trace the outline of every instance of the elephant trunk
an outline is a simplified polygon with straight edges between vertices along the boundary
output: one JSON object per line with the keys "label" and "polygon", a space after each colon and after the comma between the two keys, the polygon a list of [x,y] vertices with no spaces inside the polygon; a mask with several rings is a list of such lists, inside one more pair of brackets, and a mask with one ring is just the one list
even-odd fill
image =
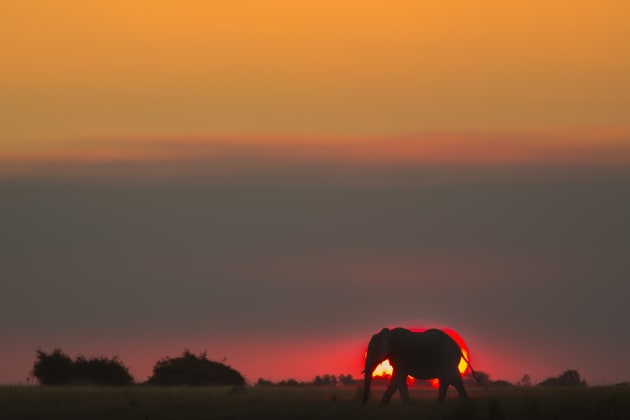
{"label": "elephant trunk", "polygon": [[364,406],[367,402],[369,397],[371,383],[372,375],[366,371],[365,374],[364,380],[363,395],[363,404]]}
{"label": "elephant trunk", "polygon": [[370,388],[372,379],[372,375],[378,364],[387,358],[390,352],[392,331],[384,327],[380,332],[376,334],[371,338],[365,360],[364,379],[363,404],[366,404],[369,397]]}
{"label": "elephant trunk", "polygon": [[371,385],[372,378],[372,374],[378,363],[372,360],[368,357],[365,363],[364,376],[363,399],[363,404],[365,405],[369,398],[370,389]]}

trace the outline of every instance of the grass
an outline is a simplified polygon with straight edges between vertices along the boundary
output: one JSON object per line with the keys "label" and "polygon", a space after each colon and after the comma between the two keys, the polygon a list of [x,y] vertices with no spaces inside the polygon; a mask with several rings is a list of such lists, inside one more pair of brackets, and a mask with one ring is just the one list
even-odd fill
{"label": "grass", "polygon": [[413,405],[402,405],[397,395],[388,406],[382,406],[377,402],[383,389],[375,389],[367,406],[360,405],[360,388],[286,387],[251,387],[242,392],[230,393],[230,388],[214,387],[76,387],[0,387],[0,419],[7,420],[38,419],[117,419],[121,420],[220,419],[420,419],[435,420],[466,419],[630,419],[630,389],[626,387],[526,388],[470,388],[471,400],[468,404],[460,402],[451,389],[446,402],[438,407],[435,403],[436,391],[427,389],[412,389]]}

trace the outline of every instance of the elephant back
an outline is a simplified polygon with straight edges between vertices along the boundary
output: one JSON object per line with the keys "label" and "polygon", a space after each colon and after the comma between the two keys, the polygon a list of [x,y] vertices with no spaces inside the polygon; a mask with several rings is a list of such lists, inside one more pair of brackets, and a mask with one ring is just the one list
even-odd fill
{"label": "elephant back", "polygon": [[455,368],[461,359],[461,351],[458,345],[449,335],[438,329],[432,329],[422,332],[414,332],[401,328],[392,331],[392,345],[390,362],[409,372],[418,379],[431,379],[441,376],[444,371]]}

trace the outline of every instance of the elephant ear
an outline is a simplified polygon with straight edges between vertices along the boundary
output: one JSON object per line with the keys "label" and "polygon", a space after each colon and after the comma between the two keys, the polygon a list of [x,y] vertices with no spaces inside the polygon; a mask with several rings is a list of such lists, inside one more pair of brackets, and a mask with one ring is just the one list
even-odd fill
{"label": "elephant ear", "polygon": [[383,328],[380,333],[380,341],[379,354],[380,358],[387,358],[390,352],[391,344],[391,338],[392,332],[387,328]]}

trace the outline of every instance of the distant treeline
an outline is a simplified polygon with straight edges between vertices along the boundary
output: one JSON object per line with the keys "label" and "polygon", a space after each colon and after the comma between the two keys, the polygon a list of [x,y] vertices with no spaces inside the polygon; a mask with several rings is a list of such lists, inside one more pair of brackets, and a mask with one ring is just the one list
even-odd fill
{"label": "distant treeline", "polygon": [[337,376],[331,374],[317,375],[313,381],[305,382],[294,379],[283,380],[278,382],[274,382],[261,378],[259,378],[255,385],[258,386],[334,386],[349,386],[361,384],[363,380],[355,379],[349,374],[347,375],[341,374]]}
{"label": "distant treeline", "polygon": [[[261,378],[256,382],[256,386],[340,386],[361,385],[363,380],[354,378],[350,375],[340,375],[338,376],[327,374],[326,375],[316,376],[314,380],[310,382],[305,382],[294,379],[283,380],[278,382],[274,382]],[[548,378],[537,385],[540,386],[575,386],[586,385],[586,381],[580,379],[579,373],[575,370],[567,370],[558,376]],[[526,374],[515,384],[505,380],[492,380],[489,375],[484,372],[478,371],[476,373],[480,381],[482,386],[499,387],[510,387],[519,386],[523,387],[532,386],[530,376]],[[389,377],[384,376],[373,378],[372,384],[378,386],[387,386],[389,382]],[[464,379],[468,386],[475,386],[480,384],[471,376],[467,374]],[[416,380],[414,386],[418,386],[433,387],[431,381],[425,380]]]}
{"label": "distant treeline", "polygon": [[[38,349],[32,372],[33,377],[43,385],[130,385],[135,383],[126,365],[117,357],[109,358],[104,356],[89,358],[80,356],[73,360],[59,349],[54,349],[50,354]],[[179,357],[164,357],[155,363],[151,377],[141,384],[161,386],[245,386],[245,380],[242,374],[231,367],[219,362],[209,360],[204,352],[197,356],[186,349]],[[341,373],[339,376],[325,374],[316,376],[311,382],[305,382],[292,379],[275,382],[261,378],[254,384],[257,386],[359,386],[363,381]],[[548,378],[537,385],[541,386],[582,386],[587,384],[576,370],[567,370],[558,376]],[[485,386],[515,386],[506,380],[491,380],[488,374],[478,371],[477,375]],[[526,373],[516,386],[532,386],[530,378]],[[373,383],[385,385],[388,383],[388,378],[375,378]],[[417,381],[419,385],[425,384],[429,386],[428,381]],[[471,379],[467,378],[471,385],[475,385]]]}
{"label": "distant treeline", "polygon": [[[580,378],[580,376],[577,370],[569,369],[557,376],[548,378],[536,385],[539,386],[582,386],[586,385],[586,381]],[[535,384],[532,384],[530,375],[526,374],[515,384],[505,380],[492,380],[488,374],[477,370],[476,374],[482,385],[487,386],[503,387],[516,386],[527,387]],[[467,376],[466,381],[470,385],[475,385],[477,381]]]}

